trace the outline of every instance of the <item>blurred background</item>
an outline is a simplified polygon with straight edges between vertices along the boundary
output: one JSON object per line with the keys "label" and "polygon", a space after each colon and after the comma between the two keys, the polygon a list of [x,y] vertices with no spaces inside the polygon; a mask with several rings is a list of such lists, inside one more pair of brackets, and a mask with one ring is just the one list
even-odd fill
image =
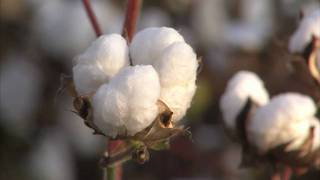
{"label": "blurred background", "polygon": [[[184,120],[193,133],[193,142],[183,137],[177,137],[172,142],[170,151],[151,152],[151,160],[142,166],[132,162],[125,163],[123,170],[123,179],[138,180],[207,180],[267,179],[266,172],[250,169],[238,169],[240,158],[240,146],[229,141],[223,130],[219,108],[219,100],[228,79],[236,72],[242,69],[251,70],[260,75],[272,95],[289,91],[305,93],[318,100],[320,96],[320,91],[316,89],[301,58],[289,54],[287,50],[288,37],[296,29],[300,9],[306,14],[320,7],[320,0],[157,0],[149,1],[145,0],[138,24],[138,30],[152,26],[168,26],[176,28],[195,49],[197,53],[203,60],[203,68],[198,79],[198,89],[191,108]],[[86,127],[81,119],[71,112],[72,100],[66,93],[56,96],[60,83],[61,74],[71,75],[72,59],[82,52],[96,38],[80,0],[1,0],[0,13],[0,139],[0,180],[100,180],[103,173],[97,164],[106,147],[106,139],[92,135],[92,131]],[[94,10],[105,33],[121,33],[126,5],[126,0],[91,0]],[[320,172],[314,171],[296,179],[320,179]]]}

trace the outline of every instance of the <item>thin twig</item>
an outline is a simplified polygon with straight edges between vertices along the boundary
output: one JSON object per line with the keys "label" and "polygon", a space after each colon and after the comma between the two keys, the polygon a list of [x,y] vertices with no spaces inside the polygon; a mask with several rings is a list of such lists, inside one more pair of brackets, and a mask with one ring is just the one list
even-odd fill
{"label": "thin twig", "polygon": [[140,13],[140,11],[142,0],[128,0],[127,8],[126,13],[125,19],[123,27],[122,34],[125,38],[126,37],[128,42],[132,42],[131,41],[135,32],[136,28],[137,21]]}
{"label": "thin twig", "polygon": [[96,17],[93,11],[92,7],[90,3],[90,0],[82,0],[84,6],[91,23],[97,37],[98,37],[102,35],[102,31],[99,25]]}

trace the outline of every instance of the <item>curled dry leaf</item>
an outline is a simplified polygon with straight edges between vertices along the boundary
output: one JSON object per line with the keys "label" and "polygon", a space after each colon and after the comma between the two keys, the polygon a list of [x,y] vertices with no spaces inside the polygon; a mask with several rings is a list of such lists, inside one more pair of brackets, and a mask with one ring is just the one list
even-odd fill
{"label": "curled dry leaf", "polygon": [[186,130],[182,127],[174,127],[174,125],[172,122],[172,117],[173,113],[170,109],[165,103],[160,100],[158,100],[157,104],[159,109],[159,113],[154,122],[147,128],[144,131],[140,132],[133,137],[133,139],[141,141],[148,147],[151,147],[158,143],[162,143],[175,135],[184,134]]}
{"label": "curled dry leaf", "polygon": [[317,36],[312,36],[312,40],[310,44],[307,47],[304,52],[304,57],[306,58],[309,70],[311,75],[314,79],[316,83],[320,86],[320,70],[318,69],[317,62],[318,64],[317,59],[318,51],[320,48],[320,38],[316,37]]}
{"label": "curled dry leaf", "polygon": [[89,97],[83,96],[79,96],[75,98],[74,97],[73,105],[75,109],[73,112],[80,116],[84,121],[85,125],[94,130],[93,134],[97,134],[105,136],[105,135],[94,123],[93,119],[93,115],[92,106]]}

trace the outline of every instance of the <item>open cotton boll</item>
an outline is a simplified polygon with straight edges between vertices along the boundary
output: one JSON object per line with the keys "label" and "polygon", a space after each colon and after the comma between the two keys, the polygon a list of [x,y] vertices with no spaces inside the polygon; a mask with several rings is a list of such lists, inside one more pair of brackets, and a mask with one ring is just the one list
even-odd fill
{"label": "open cotton boll", "polygon": [[263,153],[275,147],[286,143],[290,143],[286,150],[295,150],[299,148],[308,136],[310,127],[311,121],[314,117],[316,110],[315,104],[310,97],[296,93],[287,93],[276,96],[271,99],[270,103],[258,109],[257,111],[248,125],[248,136],[250,141]]}
{"label": "open cotton boll", "polygon": [[141,66],[127,67],[120,72],[111,80],[109,84],[105,84],[100,87],[93,98],[94,122],[97,126],[100,129],[107,135],[114,137],[126,130],[129,135],[133,135],[147,127],[154,121],[158,113],[157,101],[160,95],[160,84],[158,75],[152,66],[148,65],[149,66]]}
{"label": "open cotton boll", "polygon": [[220,108],[222,112],[224,122],[225,122],[226,126],[232,130],[234,130],[236,125],[236,118],[244,106],[248,99],[250,97],[253,102],[260,106],[265,105],[269,100],[269,96],[267,91],[265,88],[263,83],[259,77],[255,73],[247,71],[240,71],[234,75],[228,83],[226,90],[222,96],[220,102]]}
{"label": "open cotton boll", "polygon": [[102,84],[107,82],[117,73],[124,67],[129,65],[129,51],[127,46],[126,41],[123,37],[118,34],[112,34],[108,35],[104,35],[95,40],[89,48],[82,54],[76,58],[75,62],[76,64],[73,68],[73,76],[76,89],[79,94],[88,94],[93,92]]}
{"label": "open cotton boll", "polygon": [[179,85],[183,86],[192,81],[194,82],[196,78],[198,64],[196,55],[191,47],[187,44],[183,42],[175,42],[166,48],[163,52],[162,57],[153,64],[155,68],[159,74],[161,85],[161,87],[165,87]]}
{"label": "open cotton boll", "polygon": [[186,85],[180,86],[176,86],[162,87],[161,90],[161,94],[160,98],[170,109],[173,113],[172,120],[175,124],[176,123],[183,118],[183,117],[186,113],[187,109],[190,107],[192,99],[194,95],[196,90],[196,86],[195,81],[191,81]]}
{"label": "open cotton boll", "polygon": [[146,65],[150,65],[159,58],[165,48],[171,45],[172,43],[177,42],[184,42],[184,38],[175,30],[173,28],[165,27],[156,28],[152,27],[153,28],[147,28],[137,33],[134,37],[130,45],[130,54],[134,65],[138,65],[142,64]]}
{"label": "open cotton boll", "polygon": [[303,18],[298,28],[292,36],[289,43],[289,51],[293,53],[302,53],[306,47],[311,41],[313,35],[319,38],[320,38],[320,9],[318,9],[307,16]]}

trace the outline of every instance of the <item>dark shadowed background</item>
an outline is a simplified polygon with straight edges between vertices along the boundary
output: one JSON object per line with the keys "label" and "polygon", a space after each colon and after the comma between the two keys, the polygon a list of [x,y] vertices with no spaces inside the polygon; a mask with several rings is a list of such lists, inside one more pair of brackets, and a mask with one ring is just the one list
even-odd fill
{"label": "dark shadowed background", "polygon": [[[319,99],[320,91],[316,89],[301,58],[290,55],[287,50],[287,40],[297,25],[300,8],[306,13],[320,7],[319,0],[161,0],[145,0],[138,24],[138,29],[154,26],[168,26],[176,28],[194,48],[203,61],[203,68],[198,80],[198,89],[188,113],[184,120],[193,133],[193,142],[183,137],[174,138],[169,151],[151,152],[151,160],[142,166],[132,162],[126,163],[123,168],[123,180],[209,180],[266,179],[266,174],[262,170],[246,169],[238,170],[240,158],[240,146],[229,141],[222,128],[219,107],[219,100],[228,79],[237,71],[241,69],[251,70],[260,75],[272,95],[289,91],[301,92]],[[106,147],[106,139],[92,135],[92,131],[85,126],[80,118],[70,112],[72,105],[71,99],[66,93],[56,96],[60,83],[61,74],[71,75],[73,57],[81,53],[96,38],[80,0],[1,0],[0,13],[1,22],[0,33],[0,180],[100,180],[102,173],[97,163]],[[105,33],[120,33],[123,25],[126,0],[92,0],[94,10]],[[320,172],[311,172],[297,179],[320,179]]]}

